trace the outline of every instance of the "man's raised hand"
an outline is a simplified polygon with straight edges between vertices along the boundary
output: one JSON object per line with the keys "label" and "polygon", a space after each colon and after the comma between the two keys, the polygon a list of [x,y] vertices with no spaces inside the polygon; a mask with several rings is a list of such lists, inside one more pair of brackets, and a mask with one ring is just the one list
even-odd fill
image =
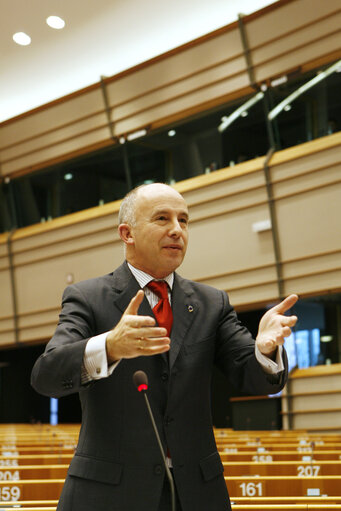
{"label": "man's raised hand", "polygon": [[122,316],[119,322],[108,334],[106,340],[106,348],[108,363],[109,365],[123,358],[134,358],[140,356],[148,356],[163,353],[168,351],[170,347],[170,340],[167,336],[167,330],[162,327],[155,326],[155,319],[150,316],[142,316],[138,315],[138,310],[143,300],[144,296],[143,290],[139,290],[136,295],[132,298],[128,306]]}
{"label": "man's raised hand", "polygon": [[284,344],[284,338],[289,336],[291,333],[291,328],[297,323],[297,316],[287,316],[283,315],[298,301],[298,295],[292,294],[286,298],[280,303],[267,311],[260,320],[258,334],[256,338],[256,343],[260,352],[269,357],[271,357],[275,352],[278,346]]}

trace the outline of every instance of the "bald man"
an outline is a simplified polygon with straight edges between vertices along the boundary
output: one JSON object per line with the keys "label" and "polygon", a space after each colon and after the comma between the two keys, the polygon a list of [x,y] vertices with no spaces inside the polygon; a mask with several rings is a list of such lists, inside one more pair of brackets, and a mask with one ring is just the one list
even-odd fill
{"label": "bald man", "polygon": [[243,392],[255,394],[273,394],[282,389],[287,378],[287,363],[283,344],[298,318],[284,315],[297,301],[297,296],[292,294],[262,317],[256,339],[240,324],[225,292],[181,278],[175,271],[183,262],[188,242],[188,209],[184,198],[170,186],[157,183],[136,188],[125,197],[120,207],[118,232],[125,247],[125,262],[111,274],[69,286],[64,292],[59,324],[43,355],[37,361],[32,372],[32,384],[37,391],[56,398],[78,391],[82,407],[82,425],[77,449],[70,466],[58,507],[58,511],[171,511],[170,495],[162,459],[143,400],[131,379],[136,370],[144,370],[149,378],[149,397],[167,460],[174,477],[178,511],[227,511],[231,509],[223,473],[223,468],[215,443],[211,420],[210,391],[212,368],[215,363],[235,386]]}

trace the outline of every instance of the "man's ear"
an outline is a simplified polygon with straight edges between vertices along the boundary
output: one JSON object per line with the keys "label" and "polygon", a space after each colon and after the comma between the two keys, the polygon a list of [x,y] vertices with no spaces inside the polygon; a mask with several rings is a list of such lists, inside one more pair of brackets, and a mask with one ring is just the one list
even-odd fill
{"label": "man's ear", "polygon": [[118,225],[118,232],[121,239],[124,243],[130,245],[134,244],[134,239],[132,234],[131,227],[129,224],[125,223]]}

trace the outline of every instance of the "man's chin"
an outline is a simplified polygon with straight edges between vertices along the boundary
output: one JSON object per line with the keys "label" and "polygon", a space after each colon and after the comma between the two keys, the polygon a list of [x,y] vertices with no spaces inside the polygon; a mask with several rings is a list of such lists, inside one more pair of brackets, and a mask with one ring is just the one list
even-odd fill
{"label": "man's chin", "polygon": [[167,274],[171,273],[177,269],[181,264],[183,260],[183,258],[182,254],[177,254],[175,257],[175,253],[172,257],[168,257],[167,259],[167,263],[164,266],[169,270]]}

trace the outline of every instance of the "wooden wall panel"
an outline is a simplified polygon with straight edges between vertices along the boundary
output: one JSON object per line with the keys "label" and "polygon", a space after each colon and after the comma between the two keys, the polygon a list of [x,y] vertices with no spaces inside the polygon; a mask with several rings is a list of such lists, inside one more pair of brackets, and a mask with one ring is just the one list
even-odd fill
{"label": "wooden wall panel", "polygon": [[12,237],[12,241],[15,242],[16,253],[26,250],[56,243],[63,243],[67,240],[87,236],[91,233],[105,230],[112,231],[114,237],[116,233],[117,221],[117,217],[120,201],[114,201],[114,202],[54,219],[51,221],[41,224],[37,224],[20,229],[15,232]]}
{"label": "wooden wall panel", "polygon": [[341,412],[338,410],[331,410],[330,412],[318,413],[311,413],[297,414],[294,416],[292,428],[295,429],[308,430],[321,430],[330,431],[331,429],[336,430],[340,430],[341,416]]}
{"label": "wooden wall panel", "polygon": [[[285,293],[294,292],[295,288],[299,288],[302,294],[312,294],[317,288],[325,291],[341,289],[341,201],[341,181],[340,134],[336,134],[332,137],[326,137],[318,143],[335,144],[326,149],[313,154],[303,156],[276,165],[276,155],[273,161],[274,165],[271,169],[272,176],[277,218],[280,229],[280,250]],[[290,154],[294,156],[294,147]]]}
{"label": "wooden wall panel", "polygon": [[167,87],[174,83],[189,80],[193,76],[198,76],[210,68],[214,68],[226,62],[231,62],[229,71],[234,73],[240,70],[241,63],[237,60],[237,68],[235,62],[243,53],[241,42],[237,27],[233,23],[228,31],[211,38],[201,40],[200,44],[185,46],[182,51],[170,54],[164,59],[158,59],[149,65],[138,69],[133,73],[120,75],[107,80],[107,89],[110,106],[127,103],[137,96],[145,95]]}
{"label": "wooden wall panel", "polygon": [[1,140],[2,146],[6,147],[7,145],[23,141],[28,138],[40,136],[46,131],[52,129],[59,129],[66,125],[82,118],[86,115],[90,116],[95,114],[104,109],[102,97],[99,87],[93,90],[84,90],[82,94],[74,94],[69,97],[65,97],[64,100],[58,100],[48,105],[48,108],[38,108],[27,114],[14,119],[14,121],[7,121],[2,123]]}
{"label": "wooden wall panel", "polygon": [[41,147],[37,150],[23,154],[2,163],[3,175],[7,175],[13,172],[18,172],[23,171],[26,167],[37,166],[42,162],[55,161],[60,155],[72,153],[96,144],[98,144],[106,140],[109,142],[109,134],[107,125],[105,125],[90,131],[91,132],[79,133],[75,138],[67,138],[49,145]]}
{"label": "wooden wall panel", "polygon": [[246,20],[246,29],[256,81],[261,82],[272,77],[285,74],[284,70],[298,69],[302,64],[318,58],[332,52],[336,49],[340,50],[341,32],[341,11],[339,2],[335,0],[323,3],[318,0],[299,0],[278,5],[278,9],[257,17]]}
{"label": "wooden wall panel", "polygon": [[[278,39],[272,40],[264,45],[256,47],[252,51],[252,58],[253,64],[257,67],[270,60],[275,60],[280,66],[285,53],[295,54],[299,51],[309,52],[303,61],[309,61],[313,53],[314,57],[325,53],[335,49],[335,44],[332,40],[328,41],[328,37],[332,38],[336,35],[340,36],[341,10],[339,13],[331,16],[311,25],[300,27],[285,38],[286,53],[283,44],[283,39]],[[310,45],[311,43],[316,44],[317,40],[320,44],[316,49],[317,53],[313,52]],[[291,57],[296,59],[296,56]]]}
{"label": "wooden wall panel", "polygon": [[[257,82],[267,81],[266,80],[286,73],[282,70],[289,72],[294,69],[298,69],[302,64],[313,60],[312,56],[317,59],[322,56],[332,52],[336,45],[340,45],[340,41],[341,33],[337,34],[332,34],[327,38],[321,40],[318,39],[306,46],[301,48],[297,48],[292,52],[284,52],[280,58],[263,63],[255,68],[255,77]],[[337,58],[341,58],[341,51],[339,50]]]}
{"label": "wooden wall panel", "polygon": [[7,246],[7,234],[0,235],[0,313],[0,346],[3,342],[14,343],[15,341],[14,331],[13,308],[11,282],[11,278],[9,262]]}
{"label": "wooden wall panel", "polygon": [[123,252],[121,244],[117,242],[103,243],[99,240],[98,245],[95,240],[84,251],[83,246],[79,246],[76,239],[72,252],[67,252],[45,259],[41,259],[37,249],[36,259],[26,264],[19,265],[16,269],[16,280],[18,288],[17,299],[20,330],[19,341],[22,342],[31,340],[46,339],[52,335],[57,323],[63,289],[69,284],[68,279],[70,275],[75,282],[110,272],[116,267],[119,260],[123,260]]}
{"label": "wooden wall panel", "polygon": [[315,253],[317,244],[320,252],[326,252],[334,250],[341,250],[341,204],[340,200],[341,194],[341,181],[338,186],[334,184],[297,195],[277,202],[277,213],[280,226],[281,250],[283,261],[287,258],[300,257],[304,257],[309,258],[310,255]]}
{"label": "wooden wall panel", "polygon": [[[208,89],[217,83],[224,82],[227,93],[245,86],[245,76],[247,76],[243,57],[241,55],[237,60],[227,63],[220,64],[219,66],[205,70],[199,74],[191,75],[183,80],[171,83],[167,86],[158,88],[127,100],[128,101],[113,107],[113,119],[118,122],[127,117],[133,116],[141,111],[152,108],[162,103],[169,103],[183,96],[187,96],[186,101],[191,104],[191,95],[201,89]],[[153,83],[157,82],[156,78]]]}
{"label": "wooden wall panel", "polygon": [[329,294],[339,292],[341,291],[341,269],[336,269],[332,272],[310,273],[305,272],[300,276],[295,277],[295,279],[286,279],[284,283],[284,294],[296,293],[298,291],[301,296],[310,296],[318,294]]}
{"label": "wooden wall panel", "polygon": [[242,272],[249,268],[251,258],[255,267],[273,263],[273,256],[271,239],[252,232],[252,223],[267,214],[266,205],[252,207],[234,212],[218,215],[193,223],[190,228],[190,243],[187,260],[183,263],[181,271],[190,278],[195,279],[217,274],[223,274],[227,272]]}
{"label": "wooden wall panel", "polygon": [[193,91],[189,94],[186,94],[169,98],[167,102],[162,103],[147,109],[139,111],[129,117],[117,120],[115,124],[115,135],[128,133],[140,128],[151,126],[152,128],[155,121],[159,122],[163,119],[169,119],[176,112],[186,111],[190,109],[194,109],[202,104],[206,104],[211,101],[217,101],[217,98],[225,96],[229,94],[235,93],[235,91],[243,91],[248,87],[249,83],[246,73],[242,75],[237,75],[220,82],[212,84],[204,88]]}
{"label": "wooden wall panel", "polygon": [[341,364],[333,364],[331,365],[323,365],[301,369],[296,369],[290,374],[288,383],[283,392],[282,399],[283,429],[297,429],[326,431],[328,432],[341,430]]}
{"label": "wooden wall panel", "polygon": [[[57,101],[42,109],[35,109],[29,114],[11,121],[7,121],[0,126],[1,146],[0,150],[2,175],[7,175],[28,166],[51,159],[58,155],[66,154],[71,151],[109,138],[109,131],[107,127],[101,90],[98,86],[97,90],[91,90],[77,95],[73,95],[68,99]],[[102,125],[107,128],[101,130]]]}
{"label": "wooden wall panel", "polygon": [[42,132],[40,135],[33,138],[24,139],[20,145],[20,154],[16,145],[12,145],[2,151],[2,163],[4,166],[6,172],[8,162],[16,158],[21,157],[32,152],[41,151],[44,147],[48,147],[55,144],[60,144],[67,140],[81,136],[81,134],[101,129],[103,126],[107,128],[107,135],[109,138],[109,131],[107,127],[106,115],[102,112],[85,119],[82,119],[74,123],[50,130],[42,125]]}
{"label": "wooden wall panel", "polygon": [[326,17],[330,17],[332,13],[340,12],[340,4],[338,0],[328,0],[326,3],[319,0],[294,0],[287,2],[278,2],[276,8],[263,11],[261,16],[251,16],[246,18],[248,39],[251,48],[267,44],[271,41],[280,38],[285,38],[291,33],[310,25],[319,24],[319,20],[323,20]]}
{"label": "wooden wall panel", "polygon": [[[341,250],[336,250],[332,252],[320,253],[315,250],[314,254],[310,254],[308,264],[306,257],[296,258],[289,260],[287,259],[283,264],[283,276],[285,281],[289,283],[289,281],[294,280],[305,275],[310,274],[311,276],[315,274],[325,276],[325,274],[332,273],[339,270],[341,265]],[[340,288],[341,286],[341,280],[340,282]],[[335,283],[337,283],[336,279]]]}

